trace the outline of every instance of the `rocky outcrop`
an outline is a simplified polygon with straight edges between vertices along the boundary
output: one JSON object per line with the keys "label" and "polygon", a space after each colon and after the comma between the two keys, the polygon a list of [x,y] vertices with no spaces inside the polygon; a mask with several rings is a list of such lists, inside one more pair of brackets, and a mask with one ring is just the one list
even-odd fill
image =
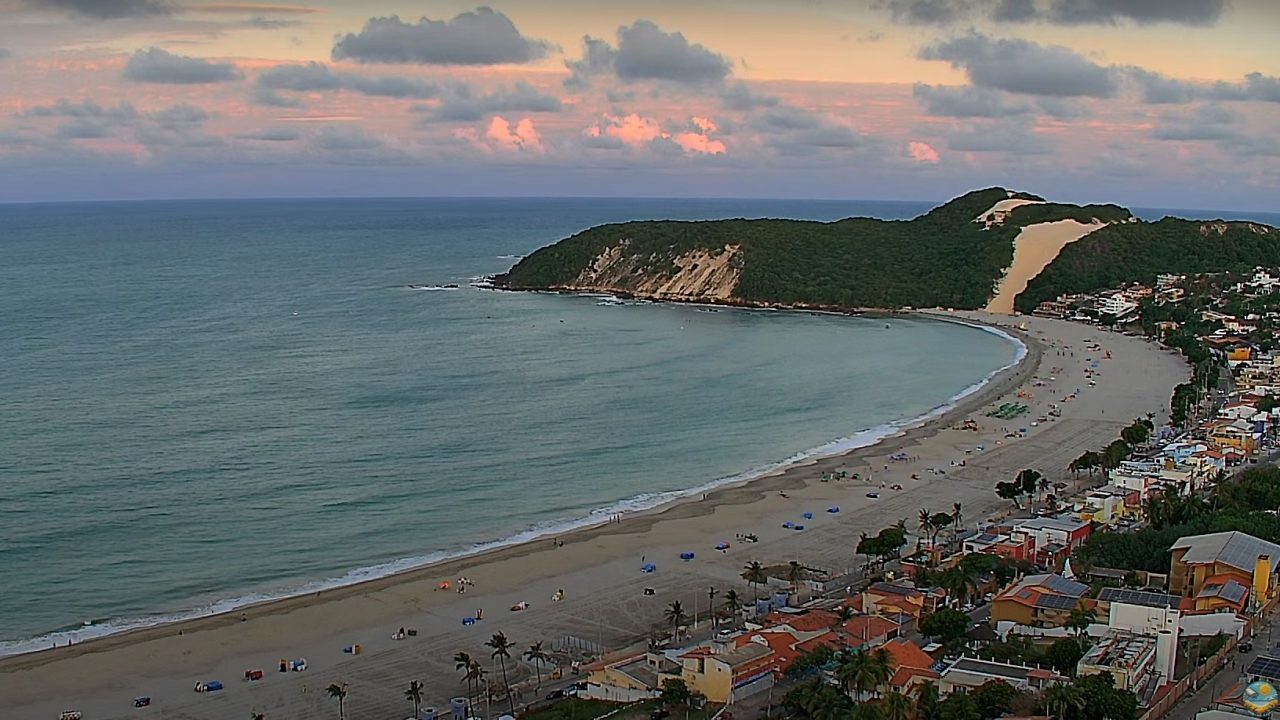
{"label": "rocky outcrop", "polygon": [[732,299],[741,271],[740,246],[728,245],[716,250],[692,250],[676,257],[671,262],[672,268],[666,272],[645,272],[651,258],[628,253],[630,241],[625,239],[598,254],[590,265],[583,270],[572,283],[562,288],[567,290],[597,292],[624,292],[632,295],[656,299],[677,300],[726,301]]}

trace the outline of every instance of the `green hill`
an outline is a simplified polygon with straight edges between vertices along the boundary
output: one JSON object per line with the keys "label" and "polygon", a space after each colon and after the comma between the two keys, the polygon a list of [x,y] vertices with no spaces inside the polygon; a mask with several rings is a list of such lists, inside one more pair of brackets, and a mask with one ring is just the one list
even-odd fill
{"label": "green hill", "polygon": [[[909,221],[850,218],[828,223],[796,220],[639,221],[594,227],[531,254],[493,282],[499,287],[516,290],[558,290],[607,292],[659,299],[826,308],[985,307],[1013,259],[1015,237],[1026,226],[1063,220],[1112,223],[1070,245],[1018,296],[1017,307],[1025,312],[1059,293],[1095,290],[1159,273],[1225,269],[1214,265],[1246,263],[1280,265],[1280,235],[1263,226],[1239,223],[1210,224],[1171,220],[1143,224],[1118,205],[1072,205],[1045,202],[1042,198],[997,187],[970,192]],[[1006,200],[1031,200],[993,216],[989,211]]]}

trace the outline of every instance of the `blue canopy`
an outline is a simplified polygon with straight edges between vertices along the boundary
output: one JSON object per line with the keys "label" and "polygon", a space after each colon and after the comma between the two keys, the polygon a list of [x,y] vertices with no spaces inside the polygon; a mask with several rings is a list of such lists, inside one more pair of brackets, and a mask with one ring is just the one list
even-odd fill
{"label": "blue canopy", "polygon": [[641,567],[641,571],[645,573],[651,573],[656,571],[656,565],[652,563],[646,563]]}
{"label": "blue canopy", "polygon": [[837,506],[832,506],[828,508],[827,507],[827,512],[830,513],[838,513],[839,511],[839,507]]}
{"label": "blue canopy", "polygon": [[692,559],[695,557],[695,553],[690,551],[687,551],[680,553],[680,559],[687,561]]}
{"label": "blue canopy", "polygon": [[802,512],[802,517],[807,520],[812,520],[813,518],[813,513],[811,512],[804,512],[803,514]]}

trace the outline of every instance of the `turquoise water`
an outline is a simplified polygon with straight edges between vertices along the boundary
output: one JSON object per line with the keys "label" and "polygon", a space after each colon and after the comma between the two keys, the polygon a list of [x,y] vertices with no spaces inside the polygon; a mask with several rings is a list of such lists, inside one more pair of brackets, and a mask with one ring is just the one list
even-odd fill
{"label": "turquoise water", "polygon": [[[0,653],[48,646],[52,639],[78,638],[373,576],[492,543],[549,532],[753,472],[819,448],[828,453],[891,432],[888,424],[928,413],[1014,358],[1015,346],[992,333],[946,323],[821,316],[650,305],[604,306],[593,298],[486,291],[468,286],[469,279],[506,270],[518,256],[595,223],[638,218],[768,216],[832,219],[858,213],[907,218],[927,208],[917,204],[694,201],[506,200],[362,200],[0,206],[0,358],[0,574]],[[450,283],[458,289],[409,289]]]}

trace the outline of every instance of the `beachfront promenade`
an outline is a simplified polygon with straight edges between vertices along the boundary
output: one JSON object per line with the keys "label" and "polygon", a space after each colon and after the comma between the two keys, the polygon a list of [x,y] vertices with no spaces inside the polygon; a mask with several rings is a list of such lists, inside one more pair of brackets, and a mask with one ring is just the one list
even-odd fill
{"label": "beachfront promenade", "polygon": [[[663,611],[677,599],[687,612],[707,610],[708,588],[735,589],[749,602],[752,592],[739,574],[750,560],[773,566],[794,561],[842,574],[863,564],[853,550],[860,532],[872,533],[903,518],[913,531],[919,509],[947,510],[961,502],[967,527],[1014,508],[994,495],[993,485],[1030,466],[1039,469],[1052,481],[1072,482],[1066,465],[1086,450],[1104,447],[1133,417],[1166,409],[1171,386],[1185,377],[1185,366],[1175,357],[1147,343],[1078,325],[1035,319],[1030,333],[1042,341],[1041,369],[1026,368],[1005,387],[978,399],[937,427],[842,458],[826,460],[645,517],[566,537],[562,548],[548,540],[498,558],[351,591],[326,602],[323,598],[251,613],[247,620],[191,626],[183,637],[171,630],[101,651],[17,668],[0,663],[0,699],[15,720],[54,718],[60,710],[75,707],[91,718],[172,718],[245,720],[253,710],[272,720],[337,717],[337,706],[323,691],[332,682],[348,684],[347,715],[352,720],[408,717],[412,708],[403,695],[410,679],[425,682],[425,704],[447,708],[447,699],[466,692],[452,657],[461,650],[486,663],[491,679],[500,677],[483,642],[502,630],[514,645],[508,667],[514,684],[533,677],[532,667],[517,658],[534,642],[553,648],[568,638],[614,650],[633,644],[663,624]],[[1085,338],[1093,338],[1114,352],[1091,389],[1083,376]],[[1014,398],[1033,406],[1031,416],[1008,422],[986,418],[982,409]],[[439,579],[461,574],[476,579],[476,587],[464,595],[434,591]],[[1035,418],[1076,388],[1083,388],[1078,399],[1063,405],[1063,418],[1039,423]],[[302,673],[276,673],[280,657],[307,657],[312,668]],[[711,547],[738,532],[757,533],[760,543],[736,543],[723,555]],[[229,688],[217,694],[193,694],[193,682],[220,678]],[[839,467],[861,474],[861,481],[818,482],[821,475]],[[781,528],[806,510],[815,513],[802,533]],[[152,709],[131,710],[130,698],[145,694],[157,699]],[[1063,368],[1054,382],[1033,385],[1033,377],[1054,366]],[[252,684],[239,679],[249,666],[267,670],[264,680]],[[418,628],[419,636],[396,642],[389,637],[400,626]],[[1030,429],[1025,438],[1005,439],[1005,425]],[[973,418],[984,428],[977,433],[957,428],[962,418]],[[485,618],[471,627],[460,622],[481,607]],[[357,642],[366,648],[360,656],[343,655],[342,648]],[[655,574],[640,574],[641,559],[659,565]],[[903,451],[913,459],[895,464],[887,456]],[[697,551],[692,562],[677,559],[684,550]],[[524,600],[533,606],[513,613],[508,608]],[[563,587],[566,599],[553,603],[549,597]],[[822,512],[829,505],[840,505],[838,515]],[[901,492],[881,487],[901,483]],[[531,688],[521,699],[534,700]]]}

